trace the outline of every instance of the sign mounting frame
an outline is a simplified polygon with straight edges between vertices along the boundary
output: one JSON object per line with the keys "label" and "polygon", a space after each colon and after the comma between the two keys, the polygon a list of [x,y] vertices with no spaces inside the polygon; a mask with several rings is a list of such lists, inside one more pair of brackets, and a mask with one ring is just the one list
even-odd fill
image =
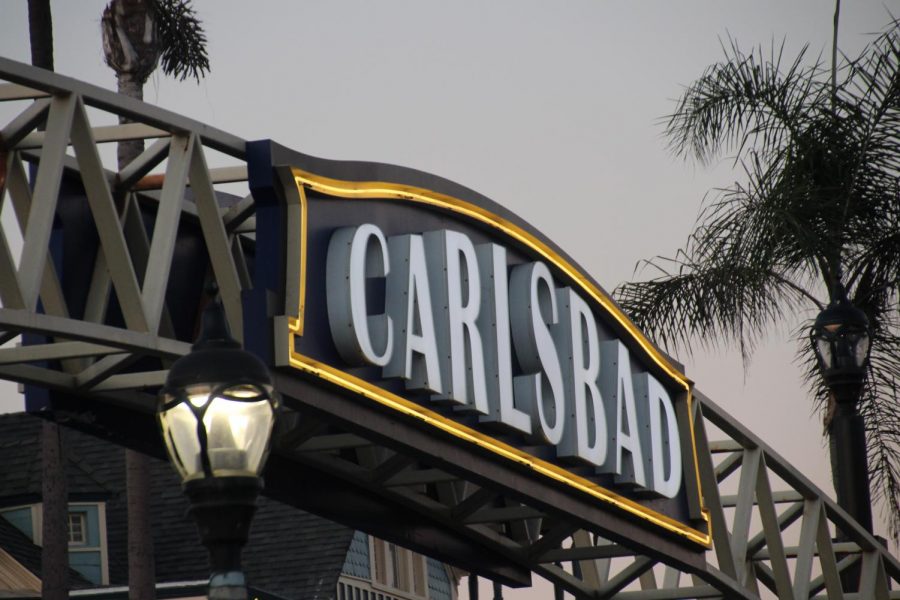
{"label": "sign mounting frame", "polygon": [[[711,548],[710,517],[704,504],[698,469],[698,452],[695,440],[692,382],[636,328],[606,293],[568,259],[526,229],[489,209],[451,195],[415,186],[375,180],[355,181],[321,175],[305,169],[292,167],[281,175],[282,184],[295,186],[299,212],[299,239],[285,241],[297,246],[291,250],[297,254],[296,290],[298,299],[295,315],[275,320],[276,364],[298,370],[307,375],[376,403],[385,408],[487,451],[493,455],[601,502],[620,515],[641,521],[700,550]],[[293,336],[303,336],[305,329],[308,244],[308,193],[343,200],[377,200],[411,204],[446,213],[492,231],[548,263],[582,294],[587,297],[615,323],[619,332],[629,337],[644,353],[643,357],[680,386],[683,400],[677,404],[687,408],[678,412],[688,423],[690,443],[688,448],[693,469],[685,474],[688,498],[699,514],[698,526],[679,521],[561,467],[456,421],[324,362],[296,351]]]}

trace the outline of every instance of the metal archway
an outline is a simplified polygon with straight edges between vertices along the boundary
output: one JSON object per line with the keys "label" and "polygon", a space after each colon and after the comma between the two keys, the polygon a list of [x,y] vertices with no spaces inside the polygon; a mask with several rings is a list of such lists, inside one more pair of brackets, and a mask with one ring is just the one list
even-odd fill
{"label": "metal archway", "polygon": [[[225,185],[247,181],[246,144],[242,139],[172,113],[75,80],[0,58],[0,108],[12,117],[0,122],[0,202],[11,202],[24,244],[17,264],[7,230],[0,235],[0,341],[26,339],[27,345],[0,348],[0,377],[50,392],[46,405],[57,419],[153,452],[160,450],[151,421],[155,405],[153,390],[164,381],[167,363],[189,350],[190,326],[177,303],[201,283],[172,284],[174,270],[202,269],[217,280],[233,330],[241,333],[255,239],[254,197],[246,194],[223,209],[215,194]],[[301,499],[296,485],[281,484],[268,491],[275,497],[433,555],[510,585],[524,585],[535,572],[579,598],[900,598],[900,562],[791,465],[702,394],[695,405],[700,475],[711,519],[713,548],[693,564],[668,558],[664,549],[651,549],[618,536],[618,544],[584,527],[572,510],[522,500],[511,487],[486,475],[479,478],[443,458],[447,448],[437,439],[426,453],[404,453],[413,441],[402,436],[390,440],[370,436],[346,406],[318,403],[314,391],[305,388],[306,404],[294,404],[288,422],[303,412],[303,425],[277,436],[270,470],[296,482],[298,474],[316,479],[319,494]],[[87,204],[92,220],[83,226],[87,258],[79,263],[59,254],[53,231],[75,196]],[[117,173],[104,168],[99,146],[124,139],[145,139],[150,145],[133,163]],[[861,576],[858,592],[842,592],[840,573],[858,563]],[[65,279],[80,278],[83,295],[73,299],[63,292]],[[93,126],[91,121],[127,117],[126,125]],[[838,529],[847,541],[832,541]],[[186,241],[178,229],[191,231]],[[122,430],[123,421],[138,425]]]}

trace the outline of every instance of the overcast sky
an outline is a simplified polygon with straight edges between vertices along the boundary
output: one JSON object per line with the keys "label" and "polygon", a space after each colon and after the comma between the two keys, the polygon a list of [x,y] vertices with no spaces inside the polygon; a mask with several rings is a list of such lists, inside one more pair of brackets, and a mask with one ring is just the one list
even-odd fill
{"label": "overcast sky", "polygon": [[[786,54],[791,57],[808,42],[810,60],[829,55],[834,3],[822,0],[630,2],[493,0],[486,1],[275,1],[194,0],[207,32],[212,73],[200,84],[153,78],[145,88],[145,99],[248,139],[270,138],[299,151],[328,158],[369,160],[403,165],[438,174],[479,191],[525,218],[568,252],[608,290],[631,278],[639,259],[671,254],[685,243],[707,190],[741,179],[727,158],[710,170],[672,157],[666,150],[660,122],[684,87],[722,56],[720,43],[730,35],[744,48],[786,41]],[[794,360],[793,330],[812,312],[770,334],[745,372],[736,350],[680,356],[696,385],[820,485],[832,493],[820,419],[814,418]],[[104,0],[53,1],[56,70],[107,88],[116,87],[112,71],[103,64],[99,27]],[[839,44],[852,57],[900,10],[900,1],[844,1]],[[0,56],[29,61],[25,1],[2,0]],[[13,410],[21,401],[0,403]]]}

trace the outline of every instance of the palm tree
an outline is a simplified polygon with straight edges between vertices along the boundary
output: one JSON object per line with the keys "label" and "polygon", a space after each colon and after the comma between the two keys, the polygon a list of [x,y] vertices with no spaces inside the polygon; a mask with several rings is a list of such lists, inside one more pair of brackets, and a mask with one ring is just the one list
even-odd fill
{"label": "palm tree", "polygon": [[50,0],[28,0],[28,10],[29,32],[32,65],[52,71],[53,67],[53,49],[52,16],[50,4]]}
{"label": "palm tree", "polygon": [[60,426],[48,419],[42,422],[41,439],[42,471],[42,495],[41,594],[42,600],[64,600],[69,597],[68,520],[68,509],[65,472],[65,461]]}
{"label": "palm tree", "polygon": [[[723,61],[711,66],[683,94],[665,129],[674,154],[708,164],[726,152],[733,152],[746,180],[722,190],[702,208],[694,233],[673,258],[656,258],[643,264],[658,270],[651,280],[619,285],[614,294],[635,323],[666,349],[690,351],[689,340],[706,347],[737,344],[746,360],[769,327],[810,309],[818,311],[845,288],[853,304],[865,312],[873,329],[871,358],[860,406],[866,426],[872,492],[888,518],[892,538],[900,537],[900,406],[900,175],[900,20],[894,19],[854,60],[844,57],[829,70],[819,62],[808,66],[804,49],[794,61],[785,61],[782,47],[743,53],[732,40]],[[817,372],[807,333],[809,322],[799,330],[799,353],[805,365],[804,375],[818,409],[823,411],[828,426],[828,395]]]}
{"label": "palm tree", "polygon": [[[42,425],[41,442],[42,472],[42,503],[41,594],[43,600],[64,600],[69,597],[67,520],[68,510],[63,452],[59,426],[49,420],[44,420]],[[49,0],[28,0],[29,35],[32,65],[51,71],[54,71],[53,50],[52,15]]]}
{"label": "palm tree", "polygon": [[[144,83],[160,63],[164,74],[182,81],[190,76],[198,81],[209,69],[205,33],[191,6],[190,0],[112,0],[105,8],[101,22],[104,54],[107,64],[115,71],[119,93],[142,100]],[[143,140],[129,142],[120,142],[118,148],[119,169],[132,161],[143,149]]]}
{"label": "palm tree", "polygon": [[[105,8],[102,18],[103,45],[106,62],[115,71],[119,93],[142,101],[144,83],[161,62],[163,73],[182,80],[192,75],[197,81],[209,70],[205,33],[188,0],[112,0]],[[152,536],[149,517],[149,466],[147,457],[138,452],[126,449],[126,467],[128,522],[129,594],[130,600],[149,600],[155,597],[155,581]],[[117,151],[119,170],[126,168],[143,150],[143,140],[119,142]]]}

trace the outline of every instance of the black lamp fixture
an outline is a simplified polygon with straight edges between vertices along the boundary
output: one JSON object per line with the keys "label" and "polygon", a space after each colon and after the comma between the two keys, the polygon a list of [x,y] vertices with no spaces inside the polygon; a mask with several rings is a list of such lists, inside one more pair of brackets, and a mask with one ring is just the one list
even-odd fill
{"label": "black lamp fixture", "polygon": [[209,551],[211,570],[209,598],[213,600],[243,600],[247,598],[246,582],[241,567],[241,551],[246,542],[262,481],[260,475],[268,453],[269,442],[279,402],[268,369],[258,357],[242,349],[239,343],[231,337],[223,308],[215,287],[211,286],[210,293],[214,296],[202,315],[202,331],[190,353],[178,359],[171,367],[164,387],[160,392],[158,418],[168,454],[183,483],[183,488],[191,503],[190,512],[197,522],[202,542]]}
{"label": "black lamp fixture", "polygon": [[817,358],[819,368],[825,382],[834,394],[837,402],[857,402],[868,364],[870,345],[870,332],[868,319],[864,312],[850,302],[843,286],[838,284],[832,301],[817,317],[811,331],[811,342]]}
{"label": "black lamp fixture", "polygon": [[816,356],[820,372],[834,402],[827,422],[833,479],[838,503],[861,525],[872,533],[872,519],[864,423],[858,407],[868,367],[871,333],[868,319],[865,313],[851,303],[842,284],[838,283],[835,287],[831,302],[818,315],[810,333],[811,344]]}

